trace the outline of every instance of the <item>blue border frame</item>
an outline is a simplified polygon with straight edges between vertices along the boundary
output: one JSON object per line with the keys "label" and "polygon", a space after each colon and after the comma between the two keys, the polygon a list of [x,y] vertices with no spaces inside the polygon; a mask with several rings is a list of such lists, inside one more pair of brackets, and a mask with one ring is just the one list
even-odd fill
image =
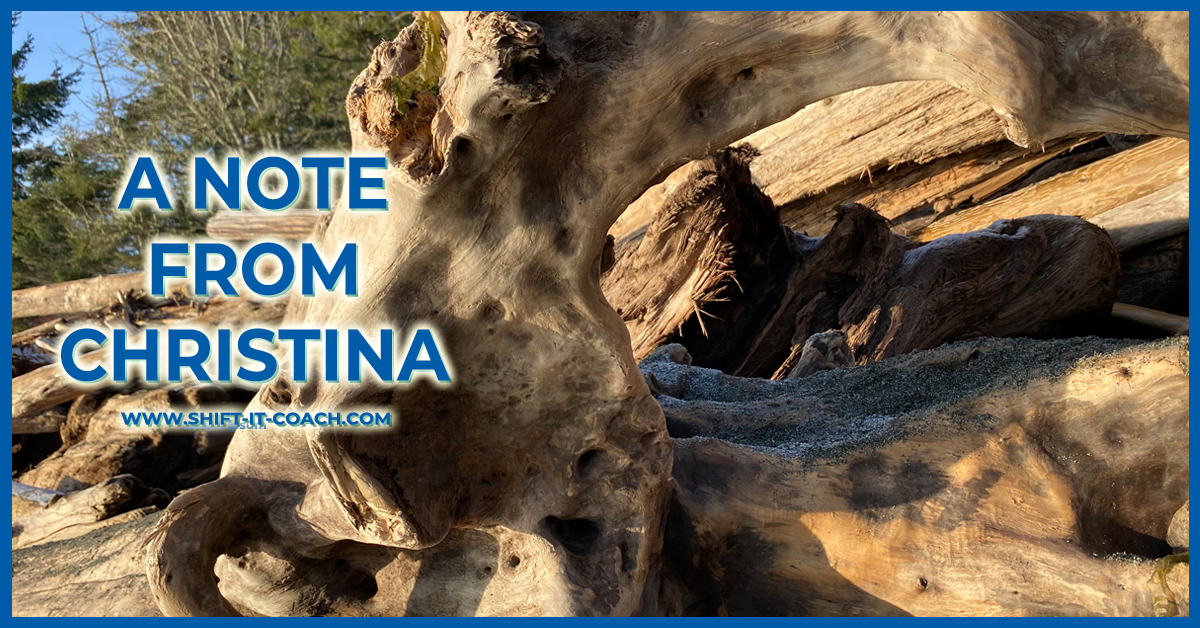
{"label": "blue border frame", "polygon": [[[447,1],[441,0],[421,8],[433,10],[477,10],[482,8],[513,11],[560,11],[564,10],[607,11],[640,10],[695,11],[702,10],[729,11],[731,3],[717,0],[652,0],[644,3],[633,0],[555,2],[546,0],[517,0],[501,3],[508,6],[497,7],[488,2]],[[68,0],[55,5],[54,10],[66,12],[100,10],[109,11],[160,10],[299,10],[312,11],[329,10],[329,4],[312,0],[297,0],[291,3],[280,0],[251,0],[243,3],[233,0],[183,0],[173,3],[160,0],[141,0],[81,2],[77,0]],[[855,2],[848,6],[830,8],[831,2],[820,3],[773,0],[751,0],[737,3],[738,10],[832,10],[891,11],[1000,9],[981,2],[967,2],[968,7],[946,5],[955,3],[900,0],[896,2]],[[995,3],[1003,5],[1002,9],[1036,11],[1129,10],[1128,5],[1106,0],[1089,3],[1062,0],[1047,2],[1026,1]],[[394,10],[396,3],[368,0],[352,3],[353,6],[339,6],[336,10]],[[1189,11],[1192,5],[1184,2],[1153,2],[1151,7],[1135,7],[1137,11],[1162,10]],[[17,2],[10,10],[46,10],[46,6],[31,6],[34,2]]]}
{"label": "blue border frame", "polygon": [[[158,8],[165,10],[328,10],[329,5],[311,0],[284,1],[274,0],[243,2],[224,0],[165,2],[161,0],[118,2],[105,1],[87,2],[67,1],[54,6],[57,11],[102,10],[147,10]],[[604,3],[595,1],[551,2],[540,0],[526,0],[522,2],[512,2],[503,10],[584,10],[601,11],[624,10],[728,10],[731,3],[712,0],[631,2],[622,0]],[[1004,10],[1115,10],[1125,8],[1108,0],[1094,3],[1066,2],[1005,2]],[[887,3],[880,2],[854,3],[850,10],[951,10],[942,3],[902,1]],[[738,3],[738,10],[786,10],[813,9],[812,3],[751,0]],[[670,621],[739,623],[748,621],[763,622],[763,619],[679,618],[635,618],[620,620],[640,623]],[[1195,311],[1200,302],[1196,287],[1197,257],[1189,246],[1189,311]],[[443,0],[423,9],[449,10],[480,9],[480,2],[447,2]],[[394,10],[396,4],[376,1],[354,3],[353,10],[377,9]],[[1191,7],[1187,2],[1154,3],[1153,10],[1170,10],[1189,11]],[[11,243],[12,217],[11,212],[0,216]],[[905,621],[905,618],[860,618],[852,621],[889,622]],[[792,625],[793,619],[771,618],[764,621],[777,626]],[[34,3],[23,2],[9,10],[44,10],[46,7],[29,7]],[[11,256],[4,268],[4,278],[11,287],[12,269]],[[849,618],[801,618],[805,622],[842,621]],[[403,618],[405,622],[456,621],[463,620]],[[207,625],[215,625],[221,619],[189,619]],[[494,622],[535,621],[530,619],[509,618],[489,620]],[[11,369],[5,384],[9,398],[12,393]],[[547,619],[553,623],[588,621],[580,619]],[[11,110],[12,79],[10,74],[10,88],[5,94]],[[11,319],[12,309],[11,300],[3,304]],[[11,409],[5,420],[11,433],[12,420]],[[125,618],[104,618],[104,623],[129,620]],[[4,180],[11,199],[12,182],[9,178]],[[1189,229],[1200,222],[1189,215]],[[980,3],[968,2],[968,9],[980,8]],[[1190,115],[1197,113],[1197,105],[1189,104]],[[1155,621],[1155,618],[1139,618],[1132,621]],[[11,144],[12,134],[11,126],[6,132]],[[339,6],[337,10],[350,10],[348,6]],[[1012,622],[1017,618],[1007,618],[999,621]],[[1047,618],[1032,620],[1044,624]],[[10,455],[9,468],[12,476],[12,459]],[[982,618],[964,618],[968,621],[976,621]],[[11,153],[6,162],[11,168]],[[12,549],[7,550],[11,563]],[[73,621],[96,621],[91,618]],[[289,623],[303,620],[290,618]],[[43,619],[23,621],[56,621]],[[965,10],[961,5],[953,9]],[[1150,10],[1144,6],[1136,10]],[[1076,618],[1073,622],[1087,621]],[[385,618],[372,621],[389,621]],[[836,7],[844,11],[848,7]]]}

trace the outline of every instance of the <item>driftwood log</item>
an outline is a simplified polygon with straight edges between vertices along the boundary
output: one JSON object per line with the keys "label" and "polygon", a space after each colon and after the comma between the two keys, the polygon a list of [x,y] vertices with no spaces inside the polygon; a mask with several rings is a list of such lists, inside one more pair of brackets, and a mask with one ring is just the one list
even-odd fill
{"label": "driftwood log", "polygon": [[1119,303],[1114,303],[1111,313],[1113,317],[1135,321],[1147,326],[1165,331],[1171,335],[1188,335],[1190,329],[1189,318],[1134,305]]}
{"label": "driftwood log", "polygon": [[18,517],[48,506],[57,500],[65,496],[62,492],[30,486],[12,481],[12,518],[16,519]]}
{"label": "driftwood log", "polygon": [[12,318],[43,316],[93,311],[106,306],[115,301],[117,294],[145,289],[146,281],[144,273],[140,272],[123,274],[109,275],[12,291]]}
{"label": "driftwood log", "polygon": [[924,164],[1006,141],[1004,121],[989,105],[943,81],[914,81],[868,87],[837,95],[810,105],[787,119],[748,136],[745,141],[762,154],[755,167],[756,180],[777,206],[786,207],[852,181],[866,181],[905,164]]}
{"label": "driftwood log", "polygon": [[918,234],[919,240],[928,241],[949,234],[962,233],[982,228],[998,219],[1023,217],[1038,214],[1056,214],[1078,216],[1088,219],[1160,191],[1180,181],[1186,181],[1189,171],[1188,142],[1174,138],[1162,138],[1114,155],[1080,168],[1060,174],[1026,188],[984,204],[949,215],[933,223]]}
{"label": "driftwood log", "polygon": [[[121,412],[214,410],[245,403],[250,394],[213,385],[176,384],[150,390],[93,390],[81,387],[65,377],[57,364],[51,364],[14,379],[14,477],[37,491],[57,489],[68,494],[93,486],[103,486],[119,475],[130,474],[151,487],[174,492],[215,478],[231,433],[227,431],[180,431],[126,427],[121,420]],[[130,326],[175,324],[184,320],[196,325],[227,325],[236,327],[250,323],[277,321],[282,315],[285,303],[258,304],[244,300],[213,300],[199,307],[167,305],[152,309],[139,302],[133,319],[117,316]],[[55,335],[66,329],[59,320],[53,325],[42,325],[13,336],[27,342],[32,336],[57,353]],[[14,517],[31,503],[14,492]],[[46,511],[42,517],[61,518],[62,511]],[[86,523],[78,522],[68,525],[71,531],[83,530]],[[106,509],[93,509],[98,518],[112,513]],[[93,527],[113,523],[107,518],[95,522]],[[124,311],[128,301],[113,306]],[[42,521],[39,530],[55,524]],[[131,519],[134,514],[120,515]]]}
{"label": "driftwood log", "polygon": [[809,235],[822,235],[832,228],[836,215],[831,208],[850,202],[862,204],[872,208],[894,223],[899,232],[912,233],[958,208],[988,201],[1024,182],[1038,166],[1049,162],[1086,142],[1087,138],[1063,138],[1049,142],[1038,150],[1022,147],[1007,141],[999,141],[968,151],[941,158],[929,164],[909,163],[847,182],[818,194],[780,206],[781,219],[790,226]]}
{"label": "driftwood log", "polygon": [[57,406],[35,413],[12,417],[12,434],[43,434],[58,433],[60,426],[66,421],[66,412]]}
{"label": "driftwood log", "polygon": [[810,105],[792,117],[747,137],[745,141],[762,154],[755,162],[754,179],[777,206],[783,223],[809,235],[825,235],[835,222],[834,207],[851,202],[866,205],[892,221],[923,209],[940,215],[967,203],[980,204],[1044,163],[1083,142],[1086,138],[1058,138],[1032,150],[1006,140],[1003,120],[986,103],[941,81],[917,81],[863,88]]}
{"label": "driftwood log", "polygon": [[[986,229],[909,248],[909,242],[891,234],[876,216],[850,205],[833,231],[814,248],[811,274],[794,283],[775,319],[792,324],[791,353],[773,373],[777,380],[790,372],[808,336],[834,327],[847,332],[849,348],[860,363],[933,347],[952,341],[983,336],[1012,336],[1044,332],[1060,321],[1108,312],[1115,296],[1120,262],[1109,239],[1100,228],[1078,219],[1045,215],[999,221]],[[737,371],[758,374],[773,362],[770,334],[764,332]],[[854,263],[839,266],[834,260],[851,260],[858,251],[864,252]],[[823,267],[823,256],[834,268]]]}
{"label": "driftwood log", "polygon": [[1188,223],[1190,203],[1189,182],[1186,178],[1158,191],[1095,216],[1089,220],[1104,229],[1110,235],[1118,252],[1124,253],[1144,245],[1170,238],[1188,231]]}
{"label": "driftwood log", "polygon": [[[15,422],[23,422],[25,417],[71,401],[88,391],[66,375],[57,361],[12,379],[12,415]],[[190,325],[235,327],[252,322],[275,322],[282,318],[286,303],[281,301],[258,303],[244,299],[230,299],[218,301],[209,306],[201,313],[191,310],[193,315],[176,320],[186,320]],[[109,346],[81,355],[80,362],[90,368],[92,361],[102,359],[112,348]]]}
{"label": "driftwood log", "polygon": [[113,396],[103,392],[87,394],[75,400],[60,430],[63,442],[59,450],[16,478],[21,483],[54,490],[64,482],[94,485],[118,475],[131,474],[153,487],[178,489],[176,474],[195,467],[205,456],[196,451],[194,434],[190,432],[171,432],[167,430],[125,427],[120,418],[121,411],[142,412],[188,411],[230,401],[227,394],[213,385],[155,389]]}
{"label": "driftwood log", "polygon": [[677,172],[657,196],[658,210],[642,234],[618,242],[615,263],[601,278],[604,294],[629,327],[635,357],[641,358],[663,343],[678,342],[687,345],[696,364],[744,376],[781,378],[794,369],[809,336],[834,329],[846,331],[850,352],[862,363],[967,338],[1028,334],[1048,330],[1057,321],[1093,314],[1107,314],[1115,297],[1120,269],[1118,254],[1104,231],[1082,220],[1049,215],[1002,221],[986,229],[922,245],[892,233],[883,217],[859,205],[837,207],[837,222],[825,238],[808,238],[781,227],[775,206],[750,180],[752,150],[738,147],[696,162],[683,177]]}
{"label": "driftwood log", "polygon": [[64,321],[60,318],[55,318],[12,335],[12,373],[13,377],[23,374],[56,361],[55,352],[47,348],[47,338],[53,337],[57,333],[57,329]]}
{"label": "driftwood log", "polygon": [[302,210],[292,209],[286,212],[276,213],[264,211],[217,211],[205,224],[206,233],[209,237],[235,241],[247,241],[267,238],[289,240],[303,240],[308,237],[324,214],[315,210]]}
{"label": "driftwood log", "polygon": [[1189,234],[1185,233],[1149,243],[1128,251],[1122,257],[1122,278],[1118,288],[1118,300],[1125,303],[1180,315],[1188,314],[1189,256]]}
{"label": "driftwood log", "polygon": [[89,488],[72,493],[54,501],[43,508],[13,519],[12,549],[17,549],[50,542],[74,538],[96,529],[141,518],[165,505],[170,500],[166,492],[149,488],[133,475],[117,475]]}
{"label": "driftwood log", "polygon": [[13,551],[13,585],[12,594],[13,616],[160,616],[151,591],[146,585],[144,550],[145,539],[162,514],[154,513],[132,520],[111,525],[72,539],[47,543]]}
{"label": "driftwood log", "polygon": [[741,379],[678,363],[685,354],[665,347],[641,364],[672,396],[659,395],[675,444],[675,499],[667,525],[662,574],[657,590],[657,611],[665,614],[925,615],[1150,615],[1156,612],[1149,581],[1157,558],[1170,553],[1168,528],[1188,497],[1188,340],[1147,343],[1085,339],[1046,341],[1015,339],[959,343],[862,367],[837,369],[786,382]]}

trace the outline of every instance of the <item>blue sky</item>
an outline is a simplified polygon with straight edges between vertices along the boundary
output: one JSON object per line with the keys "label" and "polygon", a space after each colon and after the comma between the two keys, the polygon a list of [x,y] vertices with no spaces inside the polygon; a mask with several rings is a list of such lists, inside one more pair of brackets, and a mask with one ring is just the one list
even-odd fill
{"label": "blue sky", "polygon": [[[18,25],[12,36],[12,46],[14,50],[22,43],[27,35],[32,35],[34,49],[23,72],[28,80],[35,81],[48,77],[53,70],[57,61],[66,73],[80,68],[80,64],[69,57],[80,56],[88,50],[88,41],[83,32],[83,25],[79,12],[34,12],[26,11],[21,14]],[[83,67],[83,73],[67,106],[66,113],[68,117],[74,116],[79,124],[86,125],[94,118],[86,105],[88,98],[100,88],[95,72]],[[119,12],[99,12],[106,17],[116,16]],[[90,28],[95,26],[93,18],[89,14],[87,18]],[[53,132],[43,140],[50,140],[55,136]]]}

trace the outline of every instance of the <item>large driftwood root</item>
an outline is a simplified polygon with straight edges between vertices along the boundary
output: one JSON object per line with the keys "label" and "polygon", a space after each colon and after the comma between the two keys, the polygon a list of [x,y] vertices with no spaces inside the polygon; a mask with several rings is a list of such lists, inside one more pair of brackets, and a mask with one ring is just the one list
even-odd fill
{"label": "large driftwood root", "polygon": [[[419,42],[428,56],[433,31],[409,31],[377,50],[372,64],[352,87],[348,107],[356,151],[387,151],[392,163],[387,192],[394,211],[370,217],[337,210],[315,237],[321,242],[359,241],[372,265],[395,275],[366,282],[358,299],[316,297],[293,305],[287,318],[309,324],[407,327],[424,320],[439,327],[456,373],[454,387],[438,389],[423,383],[397,390],[370,384],[316,383],[296,387],[287,375],[259,395],[249,411],[386,404],[399,422],[388,431],[364,433],[323,430],[238,433],[230,445],[220,480],[257,481],[273,533],[235,534],[249,558],[215,563],[223,548],[176,543],[173,528],[186,520],[165,520],[159,561],[222,570],[220,597],[193,598],[154,566],[152,582],[170,614],[275,613],[306,614],[628,614],[636,610],[651,557],[657,554],[661,513],[670,467],[670,449],[662,416],[636,369],[617,317],[604,306],[593,275],[606,228],[587,215],[556,211],[552,194],[555,186],[526,185],[524,202],[517,202],[508,183],[484,184],[494,161],[519,165],[514,182],[546,169],[527,153],[544,144],[519,145],[527,135],[544,133],[531,109],[550,98],[560,77],[540,27],[499,13],[435,17],[445,34],[444,80],[438,92],[419,92],[405,113],[398,113],[395,86],[414,70],[408,49]],[[379,593],[364,597],[345,596],[332,611],[306,592],[310,578],[277,580],[285,571],[315,573],[317,561],[332,555],[371,573]],[[439,602],[412,592],[413,577],[447,554],[477,565],[473,587],[453,587]],[[197,509],[225,499],[220,489],[197,495]],[[467,595],[486,583],[487,596]],[[279,538],[276,550],[258,547]],[[485,269],[496,281],[478,281]]]}
{"label": "large driftwood root", "polygon": [[220,593],[214,570],[218,557],[226,553],[236,555],[246,550],[238,547],[241,538],[254,530],[263,528],[267,522],[263,495],[253,482],[235,478],[223,478],[186,492],[172,502],[147,538],[146,560],[155,601],[164,614],[171,616],[207,609],[212,615],[234,616],[241,615]]}
{"label": "large driftwood root", "polygon": [[[786,117],[811,102],[863,86],[912,79],[945,79],[994,107],[1017,142],[1034,146],[1060,136],[1114,130],[1187,136],[1187,19],[1158,14],[611,14],[536,14],[536,23],[503,13],[421,15],[410,29],[381,46],[352,87],[347,105],[355,151],[389,157],[385,193],[393,210],[369,215],[338,208],[313,231],[319,248],[355,240],[374,269],[355,300],[324,294],[291,303],[286,319],[312,325],[406,328],[423,320],[439,327],[456,371],[454,387],[439,389],[423,384],[401,389],[313,381],[297,386],[287,374],[259,393],[249,411],[380,404],[402,419],[392,429],[370,435],[322,430],[239,431],[231,443],[217,488],[180,497],[189,511],[231,503],[221,488],[253,482],[269,526],[250,533],[231,527],[187,544],[173,526],[192,526],[187,516],[163,523],[158,561],[222,573],[219,597],[191,598],[151,563],[152,586],[170,614],[256,613],[435,614],[629,614],[638,610],[649,571],[659,553],[672,456],[663,415],[638,371],[622,321],[603,299],[599,284],[608,227],[637,196],[675,167]],[[344,594],[332,608],[308,595],[322,580],[313,573],[331,558],[376,575],[373,595]],[[434,604],[422,584],[452,582],[472,578],[476,586],[446,586]]]}
{"label": "large driftwood root", "polygon": [[1092,339],[1049,341],[988,339],[916,353],[867,366],[823,372],[787,382],[742,379],[682,364],[659,352],[642,363],[644,369],[677,392],[678,398],[660,397],[676,445],[675,498],[667,529],[657,602],[657,611],[665,614],[943,615],[1147,615],[1155,613],[1148,581],[1157,558],[1171,553],[1168,528],[1188,494],[1188,340],[1146,343]]}

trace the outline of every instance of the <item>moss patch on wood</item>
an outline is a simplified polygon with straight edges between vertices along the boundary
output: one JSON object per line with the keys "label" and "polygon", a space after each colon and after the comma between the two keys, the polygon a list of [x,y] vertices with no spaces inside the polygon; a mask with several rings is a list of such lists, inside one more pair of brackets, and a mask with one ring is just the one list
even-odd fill
{"label": "moss patch on wood", "polygon": [[414,22],[422,35],[424,47],[419,66],[399,79],[393,79],[391,86],[397,110],[402,115],[407,114],[410,102],[415,106],[416,96],[422,92],[437,92],[445,65],[446,55],[441,17],[437,12],[427,11],[418,14]]}

